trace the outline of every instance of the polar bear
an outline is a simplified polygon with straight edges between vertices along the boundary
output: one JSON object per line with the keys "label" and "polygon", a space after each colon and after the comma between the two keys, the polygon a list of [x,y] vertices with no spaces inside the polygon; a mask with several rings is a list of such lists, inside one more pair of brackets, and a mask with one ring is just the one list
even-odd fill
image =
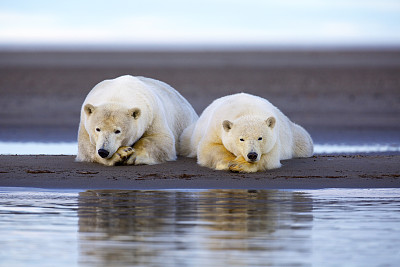
{"label": "polar bear", "polygon": [[135,77],[127,75],[110,80],[102,81],[91,90],[84,101],[81,110],[81,115],[78,133],[78,148],[77,161],[96,162],[109,166],[120,164],[130,165],[147,164],[151,165],[177,159],[178,140],[183,130],[198,119],[198,115],[186,99],[170,86],[160,81],[143,77]]}
{"label": "polar bear", "polygon": [[182,155],[190,157],[196,157],[200,165],[218,170],[230,170],[234,172],[257,172],[281,167],[280,160],[289,159],[295,157],[309,157],[313,155],[313,142],[309,134],[300,126],[292,122],[277,108],[268,101],[260,97],[244,93],[239,93],[217,99],[204,110],[197,122],[185,129],[180,138]]}

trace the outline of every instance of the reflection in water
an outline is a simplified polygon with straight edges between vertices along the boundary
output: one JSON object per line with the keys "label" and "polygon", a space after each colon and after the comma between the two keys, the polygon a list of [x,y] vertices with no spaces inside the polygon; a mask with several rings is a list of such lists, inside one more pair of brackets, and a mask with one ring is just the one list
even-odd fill
{"label": "reflection in water", "polygon": [[188,265],[209,266],[251,266],[275,264],[286,265],[309,265],[312,247],[311,240],[312,216],[313,202],[307,194],[301,192],[249,190],[168,191],[128,191],[106,190],[90,190],[79,194],[79,215],[80,260],[82,264],[113,265],[117,262],[121,264],[148,266],[184,266]]}
{"label": "reflection in water", "polygon": [[41,189],[8,188],[0,187],[0,266],[41,266],[74,266],[78,259],[76,230],[78,222],[76,211],[78,193],[74,190],[59,192]]}
{"label": "reflection in water", "polygon": [[341,189],[307,190],[299,192],[264,190],[260,191],[237,190],[173,191],[89,191],[85,192],[35,189],[31,188],[0,188],[0,266],[174,266],[370,266],[398,266],[400,261],[400,189]]}

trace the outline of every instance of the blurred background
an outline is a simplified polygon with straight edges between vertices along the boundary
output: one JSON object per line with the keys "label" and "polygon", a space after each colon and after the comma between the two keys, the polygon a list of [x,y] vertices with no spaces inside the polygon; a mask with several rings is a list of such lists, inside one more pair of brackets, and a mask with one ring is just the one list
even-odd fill
{"label": "blurred background", "polygon": [[100,81],[126,74],[145,76],[165,81],[182,93],[199,113],[217,97],[243,91],[267,98],[293,120],[306,128],[317,143],[380,144],[400,148],[400,0],[368,1],[351,0],[325,1],[320,0],[248,1],[217,0],[191,1],[122,1],[53,1],[47,0],[29,1],[1,0],[0,5],[0,124],[0,141],[76,142],[80,107],[89,90]]}
{"label": "blurred background", "polygon": [[0,45],[15,47],[37,45],[46,47],[55,46],[67,47],[71,45],[92,47],[96,46],[113,47],[118,46],[128,48],[136,47],[191,46],[197,47],[218,45],[231,46],[296,46],[375,45],[398,45],[400,41],[400,4],[398,0],[365,1],[357,0],[285,0],[281,1],[259,0],[240,1],[232,0],[214,0],[192,1],[175,0],[165,1],[158,0],[140,1],[116,0],[111,2],[102,0],[92,1],[80,1],[76,0],[56,2],[49,0],[28,1],[20,0],[2,0],[0,4]]}

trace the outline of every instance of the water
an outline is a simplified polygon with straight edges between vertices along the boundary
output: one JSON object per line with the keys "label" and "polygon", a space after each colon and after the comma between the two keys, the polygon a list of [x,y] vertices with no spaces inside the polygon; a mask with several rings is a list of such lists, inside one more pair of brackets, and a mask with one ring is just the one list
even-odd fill
{"label": "water", "polygon": [[30,191],[33,189],[20,189],[0,188],[0,266],[48,266],[67,265],[71,266],[76,265],[78,257],[77,243],[77,226],[78,222],[77,211],[78,204],[77,193],[48,191]]}
{"label": "water", "polygon": [[396,266],[400,261],[400,189],[339,189],[286,191],[268,190],[163,190],[155,191],[125,190],[54,191],[46,190],[0,188],[0,266],[7,266],[300,266]]}
{"label": "water", "polygon": [[[38,142],[0,142],[0,154],[34,155],[40,154],[55,155],[77,155],[77,142],[53,142],[48,143]],[[400,144],[396,143],[377,143],[355,144],[318,144],[314,144],[314,154],[324,154],[347,153],[400,153]]]}

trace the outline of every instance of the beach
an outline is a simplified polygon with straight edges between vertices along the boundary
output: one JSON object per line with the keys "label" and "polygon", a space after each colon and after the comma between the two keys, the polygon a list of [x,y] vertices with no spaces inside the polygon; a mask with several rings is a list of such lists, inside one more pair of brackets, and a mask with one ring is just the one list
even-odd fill
{"label": "beach", "polygon": [[[166,82],[176,89],[191,103],[198,114],[215,99],[222,96],[239,92],[246,92],[266,98],[296,123],[302,125],[311,135],[316,144],[346,144],[350,145],[383,144],[391,146],[400,146],[400,49],[321,49],[317,50],[297,49],[299,50],[210,51],[6,51],[0,52],[0,121],[0,141],[27,142],[76,142],[81,104],[92,87],[102,80],[114,78],[126,74],[149,77]],[[253,174],[232,173],[212,170],[198,166],[195,159],[179,157],[177,161],[151,166],[127,166],[107,167],[96,164],[74,162],[74,156],[48,155],[0,155],[0,186],[49,188],[114,189],[153,189],[262,188],[266,189],[359,188],[387,188],[400,187],[400,152],[395,152],[365,154],[317,155],[313,158],[284,160],[282,168]]]}
{"label": "beach", "polygon": [[120,166],[108,167],[97,164],[74,162],[74,156],[43,156],[1,156],[0,187],[28,187],[54,189],[118,189],[129,190],[180,189],[310,189],[337,188],[400,188],[399,155],[387,156],[382,155],[370,156],[353,155],[345,156],[320,156],[304,159],[295,159],[283,161],[283,168],[248,174],[212,170],[197,165],[195,159],[185,158],[180,158],[176,161],[157,165],[127,166]]}

